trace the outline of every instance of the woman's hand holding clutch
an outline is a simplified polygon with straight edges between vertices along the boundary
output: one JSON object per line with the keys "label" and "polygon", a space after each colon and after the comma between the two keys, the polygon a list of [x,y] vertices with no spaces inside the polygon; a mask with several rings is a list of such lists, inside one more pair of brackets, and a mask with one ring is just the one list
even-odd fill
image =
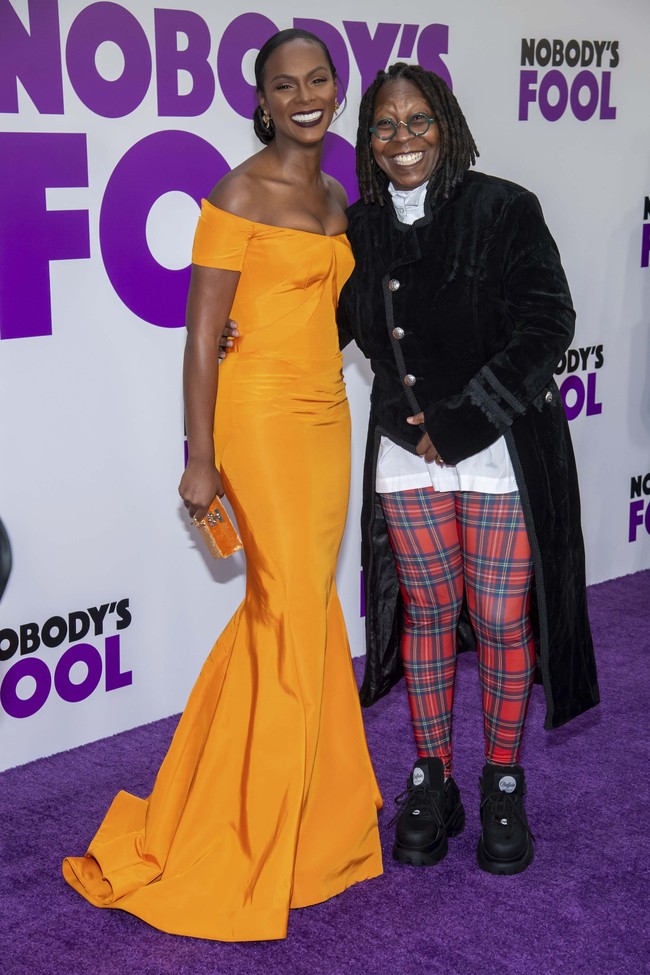
{"label": "woman's hand holding clutch", "polygon": [[213,463],[190,459],[179,484],[179,493],[188,511],[190,518],[200,521],[205,517],[209,506],[215,496],[223,496],[224,490],[219,471],[215,467]]}

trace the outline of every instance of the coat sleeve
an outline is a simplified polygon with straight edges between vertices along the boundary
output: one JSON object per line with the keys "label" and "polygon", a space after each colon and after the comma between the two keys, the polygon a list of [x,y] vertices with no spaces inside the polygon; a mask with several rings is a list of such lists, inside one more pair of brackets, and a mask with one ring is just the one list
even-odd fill
{"label": "coat sleeve", "polygon": [[[355,327],[355,304],[357,300],[358,267],[355,267],[341,290],[337,307],[336,318],[339,337],[339,345],[342,351],[351,341],[356,340]],[[349,222],[347,234],[353,253],[356,254],[355,245],[355,226],[357,226],[357,220],[354,215],[356,208],[354,205],[346,210]]]}
{"label": "coat sleeve", "polygon": [[352,284],[349,278],[341,292],[337,308],[336,317],[339,339],[339,344],[341,351],[352,341],[354,337],[350,321],[349,313]]}
{"label": "coat sleeve", "polygon": [[575,315],[568,286],[557,247],[545,223],[539,202],[532,193],[523,190],[507,203],[501,218],[497,240],[502,279],[501,285],[504,298],[504,347],[482,366],[459,393],[437,401],[424,410],[425,427],[433,443],[446,463],[453,464],[482,450],[501,436],[517,417],[525,412],[532,401],[548,384],[562,355],[570,345],[574,332]]}

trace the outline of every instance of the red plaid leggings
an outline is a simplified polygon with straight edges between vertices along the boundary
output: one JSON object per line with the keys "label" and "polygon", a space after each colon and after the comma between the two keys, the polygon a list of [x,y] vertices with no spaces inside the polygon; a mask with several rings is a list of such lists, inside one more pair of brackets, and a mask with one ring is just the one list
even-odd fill
{"label": "red plaid leggings", "polygon": [[534,673],[534,649],[530,619],[530,597],[533,574],[531,554],[518,492],[496,495],[468,492],[437,492],[431,487],[380,495],[405,606],[402,653],[413,728],[419,757],[440,757],[451,775],[452,759],[451,731],[457,644],[457,627],[464,590],[477,642],[483,708],[486,761],[499,765],[517,764]]}

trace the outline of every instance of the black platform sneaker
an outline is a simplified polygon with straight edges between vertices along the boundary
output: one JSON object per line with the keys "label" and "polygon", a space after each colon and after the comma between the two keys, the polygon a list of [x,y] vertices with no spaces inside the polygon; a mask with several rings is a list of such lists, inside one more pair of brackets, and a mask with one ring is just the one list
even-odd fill
{"label": "black platform sneaker", "polygon": [[534,837],[529,828],[523,801],[525,790],[524,770],[519,766],[498,766],[487,764],[479,781],[481,792],[481,834],[477,850],[478,865],[485,871],[499,875],[512,875],[523,871],[532,862]]}
{"label": "black platform sneaker", "polygon": [[438,758],[418,759],[407,782],[407,789],[394,800],[400,807],[390,824],[397,823],[392,856],[399,862],[419,866],[430,866],[442,860],[448,852],[448,838],[458,834],[464,829],[465,815],[458,788],[452,777],[445,782],[443,762]]}

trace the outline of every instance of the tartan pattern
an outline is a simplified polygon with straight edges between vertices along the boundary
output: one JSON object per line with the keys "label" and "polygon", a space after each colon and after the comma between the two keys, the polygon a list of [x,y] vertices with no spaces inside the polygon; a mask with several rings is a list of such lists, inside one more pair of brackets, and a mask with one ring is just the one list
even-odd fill
{"label": "tartan pattern", "polygon": [[532,559],[518,492],[496,495],[473,492],[437,492],[430,487],[380,495],[404,602],[402,654],[412,722],[419,757],[441,757],[447,774],[452,774],[452,717],[457,645],[457,627],[464,591],[477,643],[483,708],[486,761],[496,765],[517,764],[533,679],[535,657],[530,615],[530,596],[533,576]]}

